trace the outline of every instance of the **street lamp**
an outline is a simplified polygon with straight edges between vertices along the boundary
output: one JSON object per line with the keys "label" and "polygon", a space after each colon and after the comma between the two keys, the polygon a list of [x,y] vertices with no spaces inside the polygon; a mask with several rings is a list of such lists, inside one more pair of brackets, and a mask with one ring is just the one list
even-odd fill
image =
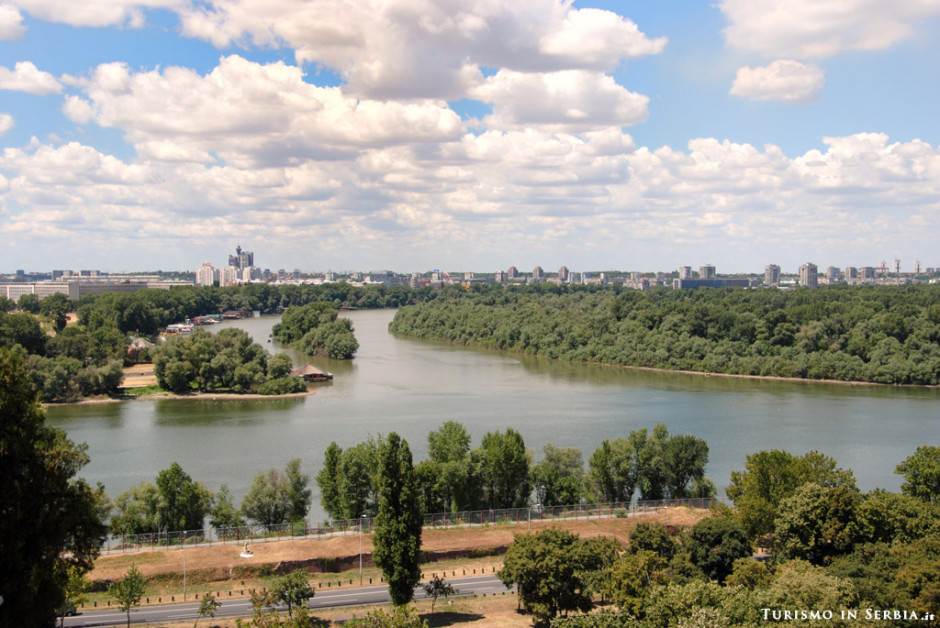
{"label": "street lamp", "polygon": [[528,517],[528,529],[530,532],[531,528],[531,512],[533,508],[537,508],[539,509],[539,513],[541,513],[541,504],[535,504],[531,506],[530,506],[527,511]]}
{"label": "street lamp", "polygon": [[362,540],[363,532],[362,528],[367,516],[366,514],[362,514],[360,518],[360,536],[359,558],[360,583],[361,587],[363,583],[363,561]]}

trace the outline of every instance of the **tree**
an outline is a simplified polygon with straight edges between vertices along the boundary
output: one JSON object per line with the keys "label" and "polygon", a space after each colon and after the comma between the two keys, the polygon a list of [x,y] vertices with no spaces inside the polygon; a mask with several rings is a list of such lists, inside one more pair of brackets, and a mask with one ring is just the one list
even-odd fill
{"label": "tree", "polygon": [[108,589],[108,593],[115,598],[121,611],[125,612],[127,616],[127,626],[130,627],[130,610],[134,607],[139,606],[142,598],[145,592],[146,580],[135,564],[132,564],[126,575],[121,579],[111,583]]}
{"label": "tree", "polygon": [[428,628],[428,622],[417,615],[411,606],[397,606],[390,611],[379,609],[368,612],[364,617],[356,617],[346,620],[343,624],[344,628]]}
{"label": "tree", "polygon": [[181,467],[178,463],[174,462],[169,468],[158,473],[155,481],[158,493],[157,522],[160,529],[166,531],[201,530],[207,513],[211,504],[211,496],[208,490],[200,483],[194,481]]}
{"label": "tree", "polygon": [[488,432],[482,440],[480,451],[480,459],[482,466],[482,474],[487,503],[490,508],[517,508],[527,506],[531,489],[529,478],[530,456],[526,450],[522,436],[510,427],[504,433]]}
{"label": "tree", "polygon": [[115,513],[110,520],[110,527],[112,534],[131,534],[154,533],[159,531],[157,516],[159,497],[158,491],[155,485],[149,482],[145,482],[120,494],[112,501],[111,510]]}
{"label": "tree", "polygon": [[699,496],[693,494],[693,487],[701,484],[704,478],[704,473],[708,460],[709,449],[707,444],[704,440],[691,435],[673,435],[665,442],[664,455],[667,472],[666,477],[666,491],[670,499],[679,499]]}
{"label": "tree", "polygon": [[504,567],[496,574],[506,587],[517,584],[520,598],[526,611],[532,613],[540,621],[548,621],[559,613],[571,610],[587,611],[592,607],[591,592],[587,581],[588,573],[604,569],[613,559],[613,554],[606,552],[596,552],[597,547],[587,543],[571,532],[554,528],[548,528],[536,534],[517,534],[504,557]]}
{"label": "tree", "polygon": [[18,301],[19,309],[27,313],[34,314],[38,314],[40,310],[40,298],[35,294],[30,293],[21,295]]}
{"label": "tree", "polygon": [[841,486],[855,490],[854,476],[851,471],[837,468],[835,460],[816,451],[811,451],[799,457],[782,450],[759,451],[746,457],[745,471],[732,471],[731,483],[726,490],[728,497],[734,502],[739,517],[749,536],[754,537],[772,532],[777,509],[782,500],[793,495],[798,487],[808,482],[814,482],[824,487]]}
{"label": "tree", "polygon": [[752,551],[744,530],[739,524],[730,518],[712,517],[701,520],[689,531],[688,544],[692,562],[709,578],[722,583],[732,570],[735,559],[751,556]]}
{"label": "tree", "polygon": [[339,485],[339,474],[343,451],[334,441],[329,444],[324,454],[324,463],[316,478],[316,481],[321,493],[321,507],[334,519],[341,519],[345,513],[341,499]]}
{"label": "tree", "polygon": [[85,445],[74,445],[62,431],[46,426],[44,413],[36,398],[20,356],[0,348],[0,501],[0,594],[5,599],[0,608],[0,625],[53,625],[57,612],[64,602],[69,566],[83,573],[91,569],[107,529],[103,521],[106,502],[103,487],[92,489],[85,481],[74,477],[88,461]]}
{"label": "tree", "polygon": [[198,622],[198,618],[203,617],[207,617],[214,618],[217,609],[221,607],[221,604],[212,593],[207,593],[203,598],[197,613],[197,619],[194,623],[194,628],[195,628]]}
{"label": "tree", "polygon": [[928,502],[940,502],[940,446],[923,445],[917,448],[914,454],[897,466],[895,473],[904,476],[905,480],[901,488],[903,493]]}
{"label": "tree", "polygon": [[670,560],[677,552],[678,546],[677,542],[669,532],[665,525],[659,522],[639,522],[630,535],[629,551],[633,553],[640,551],[650,551],[666,561]]}
{"label": "tree", "polygon": [[67,580],[64,588],[65,600],[59,611],[60,621],[60,627],[64,626],[64,621],[66,613],[83,604],[87,599],[87,592],[91,585],[91,581],[82,570],[74,565],[67,567]]}
{"label": "tree", "polygon": [[314,597],[315,592],[310,586],[306,573],[301,568],[286,575],[278,577],[271,586],[269,593],[269,600],[275,604],[281,603],[287,606],[288,614],[292,617],[293,609],[302,605]]}
{"label": "tree", "polygon": [[289,504],[288,520],[292,522],[304,521],[310,504],[311,492],[309,485],[310,477],[300,471],[300,459],[296,458],[289,461],[285,469],[285,476],[287,483],[287,492]]}
{"label": "tree", "polygon": [[272,468],[266,473],[260,473],[256,475],[250,488],[243,498],[241,505],[241,510],[247,518],[261,525],[273,525],[285,523],[288,519],[291,507],[286,478],[276,470]]}
{"label": "tree", "polygon": [[548,443],[544,448],[544,459],[532,468],[532,476],[538,502],[544,506],[549,507],[557,505],[579,504],[583,493],[583,460],[581,450],[573,447],[560,448]]}
{"label": "tree", "polygon": [[830,563],[834,557],[851,551],[854,544],[860,536],[856,520],[861,498],[859,494],[844,487],[824,488],[813,482],[799,486],[794,495],[781,501],[775,521],[775,544],[785,558],[805,560],[815,565],[825,565]]}
{"label": "tree", "polygon": [[423,586],[426,596],[432,598],[432,603],[431,612],[433,613],[437,598],[443,596],[446,598],[456,593],[454,587],[443,578],[435,574],[431,580]]}
{"label": "tree", "polygon": [[624,502],[628,504],[632,500],[638,480],[634,456],[633,444],[625,439],[604,440],[593,453],[589,461],[588,479],[598,497],[606,502]]}
{"label": "tree", "polygon": [[218,491],[213,497],[213,503],[209,512],[210,524],[213,528],[219,532],[228,529],[240,527],[244,525],[244,520],[239,509],[235,506],[233,496],[227,485],[223,484]]}
{"label": "tree", "polygon": [[373,559],[381,569],[389,586],[389,592],[393,603],[400,606],[408,603],[413,599],[414,589],[420,579],[420,553],[423,516],[411,454],[407,443],[392,431],[379,445],[379,500],[373,537]]}

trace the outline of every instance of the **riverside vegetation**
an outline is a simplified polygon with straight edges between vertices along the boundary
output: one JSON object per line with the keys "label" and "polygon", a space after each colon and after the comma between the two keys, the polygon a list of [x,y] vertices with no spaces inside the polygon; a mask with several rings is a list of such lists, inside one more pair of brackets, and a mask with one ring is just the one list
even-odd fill
{"label": "riverside vegetation", "polygon": [[[555,529],[518,537],[506,553],[501,579],[520,585],[520,600],[536,622],[561,626],[613,626],[635,621],[649,627],[684,625],[758,626],[767,620],[763,612],[798,621],[793,612],[821,613],[829,625],[838,625],[844,613],[891,612],[892,625],[933,626],[940,611],[940,447],[923,445],[896,468],[904,478],[901,493],[857,490],[853,473],[817,451],[798,456],[782,451],[762,451],[748,456],[744,470],[733,472],[727,492],[735,501],[735,508],[722,507],[687,532],[652,523],[637,526],[626,549],[611,540],[583,540]],[[421,533],[412,523],[427,494],[440,501],[480,485],[482,498],[492,504],[530,504],[534,484],[540,499],[581,489],[600,494],[610,486],[621,486],[625,494],[677,496],[695,486],[706,486],[695,469],[707,462],[707,446],[698,439],[668,435],[664,428],[634,431],[626,438],[602,443],[591,457],[585,474],[576,451],[564,456],[547,448],[542,472],[533,470],[531,456],[513,430],[485,435],[480,450],[469,450],[469,437],[459,424],[446,424],[428,436],[432,464],[455,464],[447,474],[441,466],[438,477],[458,478],[456,483],[422,484],[405,442],[392,433],[375,446],[379,462],[362,477],[369,492],[375,475],[378,481],[376,529],[388,524],[388,536],[374,535],[373,542],[395,548],[385,568],[385,579],[408,583],[413,579],[412,558]],[[60,432],[47,427],[19,356],[0,348],[0,438],[0,481],[3,487],[3,556],[19,556],[11,547],[31,547],[36,552],[17,568],[0,570],[0,591],[11,603],[0,606],[0,618],[36,618],[35,625],[49,624],[65,598],[67,581],[89,569],[99,547],[108,509],[102,486],[95,491],[73,476],[89,459]],[[204,517],[234,510],[230,502],[224,507],[175,463],[140,493],[150,496],[130,510],[154,511],[154,525],[165,531],[201,524]],[[282,474],[273,470],[255,480],[260,505],[279,504],[284,518],[302,517],[310,500],[309,481],[294,460]],[[696,454],[690,473],[670,479],[683,456],[669,454],[670,450]],[[327,501],[331,484],[338,500],[344,495],[336,474],[316,478]],[[612,603],[614,610],[568,618],[557,615],[591,610],[599,597]],[[756,544],[770,549],[770,560],[761,563],[750,559]],[[330,450],[343,468],[346,453],[331,445]],[[47,481],[18,482],[25,473]],[[113,529],[129,516],[112,517]],[[265,615],[263,626],[282,621]]]}
{"label": "riverside vegetation", "polygon": [[530,286],[485,288],[446,292],[433,300],[399,309],[389,329],[397,335],[560,359],[616,365],[730,374],[898,384],[933,385],[940,383],[940,285],[888,286],[834,286],[788,291],[773,289],[742,290],[726,289],[627,291],[597,287],[576,288],[547,284]]}

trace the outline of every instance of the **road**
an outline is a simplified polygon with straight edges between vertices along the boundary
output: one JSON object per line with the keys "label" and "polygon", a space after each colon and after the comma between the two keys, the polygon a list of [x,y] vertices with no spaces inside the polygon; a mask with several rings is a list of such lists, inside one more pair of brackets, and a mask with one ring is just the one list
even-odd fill
{"label": "road", "polygon": [[[386,586],[365,586],[367,587],[332,590],[317,590],[315,597],[308,603],[312,609],[391,603]],[[200,602],[135,608],[130,612],[131,624],[144,624],[154,622],[173,622],[196,621]],[[457,591],[457,595],[489,595],[505,593],[509,590],[493,575],[482,575],[477,577],[457,578],[448,581]],[[127,617],[125,613],[113,608],[108,610],[86,611],[75,617],[66,618],[65,627],[126,625]],[[246,617],[254,613],[248,598],[230,600],[221,600],[222,604],[216,612],[216,618]],[[427,597],[421,587],[415,590],[415,599],[423,599]]]}

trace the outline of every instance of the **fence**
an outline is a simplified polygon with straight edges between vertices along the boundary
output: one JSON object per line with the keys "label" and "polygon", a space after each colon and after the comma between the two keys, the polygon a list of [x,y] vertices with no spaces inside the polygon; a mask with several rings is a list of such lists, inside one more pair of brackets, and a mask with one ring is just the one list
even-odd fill
{"label": "fence", "polygon": [[[102,554],[122,553],[164,549],[178,549],[225,544],[259,543],[295,539],[325,539],[371,532],[375,518],[363,516],[359,519],[333,521],[312,527],[306,522],[299,522],[264,526],[260,525],[228,528],[118,535],[107,538],[102,547]],[[544,521],[590,519],[639,516],[658,512],[662,509],[672,507],[708,508],[718,500],[714,498],[682,499],[584,504],[544,507],[538,504],[525,508],[477,510],[452,513],[424,513],[424,527],[432,529],[454,527],[466,527],[505,524],[517,524]]]}

